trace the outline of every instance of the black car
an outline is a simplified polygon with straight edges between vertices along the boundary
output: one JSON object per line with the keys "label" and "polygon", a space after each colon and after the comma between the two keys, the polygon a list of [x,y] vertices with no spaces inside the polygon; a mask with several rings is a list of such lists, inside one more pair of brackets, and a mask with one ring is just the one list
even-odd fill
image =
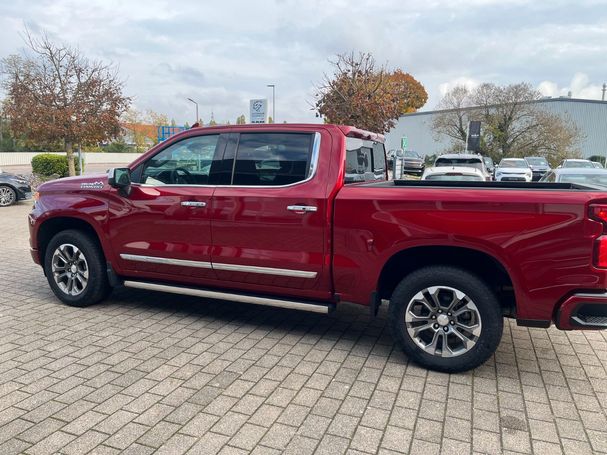
{"label": "black car", "polygon": [[424,160],[417,152],[413,151],[397,151],[397,157],[403,157],[403,165],[402,172],[410,174],[422,175],[425,168],[425,164]]}
{"label": "black car", "polygon": [[4,172],[0,169],[0,207],[10,206],[20,200],[30,199],[32,196],[32,191],[28,181],[24,177]]}
{"label": "black car", "polygon": [[526,157],[524,158],[533,172],[532,181],[537,181],[541,179],[547,172],[551,170],[550,166],[545,157]]}

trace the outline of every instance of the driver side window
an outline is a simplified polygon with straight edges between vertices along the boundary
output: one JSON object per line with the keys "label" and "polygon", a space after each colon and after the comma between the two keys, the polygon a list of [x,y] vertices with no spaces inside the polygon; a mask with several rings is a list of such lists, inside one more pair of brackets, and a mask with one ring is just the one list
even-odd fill
{"label": "driver side window", "polygon": [[208,184],[210,171],[217,146],[219,135],[204,135],[185,139],[168,147],[152,157],[145,163],[141,177],[140,183],[150,185],[203,185]]}

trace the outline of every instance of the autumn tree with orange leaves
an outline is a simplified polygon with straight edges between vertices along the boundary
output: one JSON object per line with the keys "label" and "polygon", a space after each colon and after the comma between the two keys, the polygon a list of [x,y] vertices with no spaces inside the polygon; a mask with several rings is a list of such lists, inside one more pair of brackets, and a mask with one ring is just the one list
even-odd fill
{"label": "autumn tree with orange leaves", "polygon": [[46,34],[36,39],[26,30],[25,39],[28,50],[20,55],[11,55],[1,60],[2,84],[7,96],[5,102],[4,111],[8,117],[14,134],[26,136],[30,139],[43,143],[62,142],[69,162],[69,175],[75,175],[74,157],[73,150],[75,145],[95,144],[116,137],[120,132],[119,118],[130,106],[130,98],[123,95],[123,83],[118,77],[117,70],[111,65],[89,60],[76,48],[52,42]]}
{"label": "autumn tree with orange leaves", "polygon": [[378,67],[372,55],[368,53],[350,54],[339,54],[336,61],[331,62],[336,70],[332,76],[325,75],[324,80],[317,89],[316,100],[314,106],[318,116],[322,116],[327,123],[345,124],[380,133],[385,133],[395,125],[395,121],[403,114],[416,111],[426,103],[428,95],[422,84],[409,74],[399,69],[389,72],[385,66]]}

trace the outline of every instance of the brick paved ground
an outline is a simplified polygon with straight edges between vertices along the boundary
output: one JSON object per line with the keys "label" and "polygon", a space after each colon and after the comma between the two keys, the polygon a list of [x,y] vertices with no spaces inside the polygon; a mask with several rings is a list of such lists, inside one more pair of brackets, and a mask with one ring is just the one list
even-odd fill
{"label": "brick paved ground", "polygon": [[506,323],[504,339],[495,358],[472,373],[455,375],[432,373],[408,363],[387,334],[385,307],[377,319],[369,319],[366,310],[347,306],[328,316],[144,292],[116,291],[106,303],[82,310],[63,306],[52,296],[41,271],[29,258],[25,217],[30,205],[23,203],[0,212],[0,454],[159,453],[163,454],[256,453],[413,453],[417,454],[520,453],[607,453],[607,380],[605,376],[607,345],[603,333],[566,333],[555,330],[527,329]]}

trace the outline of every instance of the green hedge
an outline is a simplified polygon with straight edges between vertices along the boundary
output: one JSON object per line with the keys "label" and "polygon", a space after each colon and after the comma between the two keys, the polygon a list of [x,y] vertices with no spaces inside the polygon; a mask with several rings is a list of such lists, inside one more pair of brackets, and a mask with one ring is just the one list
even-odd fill
{"label": "green hedge", "polygon": [[[60,175],[58,177],[65,177],[69,175],[67,156],[46,153],[37,155],[31,161],[33,173],[44,176]],[[75,156],[75,161],[76,173],[79,174],[79,163]]]}

